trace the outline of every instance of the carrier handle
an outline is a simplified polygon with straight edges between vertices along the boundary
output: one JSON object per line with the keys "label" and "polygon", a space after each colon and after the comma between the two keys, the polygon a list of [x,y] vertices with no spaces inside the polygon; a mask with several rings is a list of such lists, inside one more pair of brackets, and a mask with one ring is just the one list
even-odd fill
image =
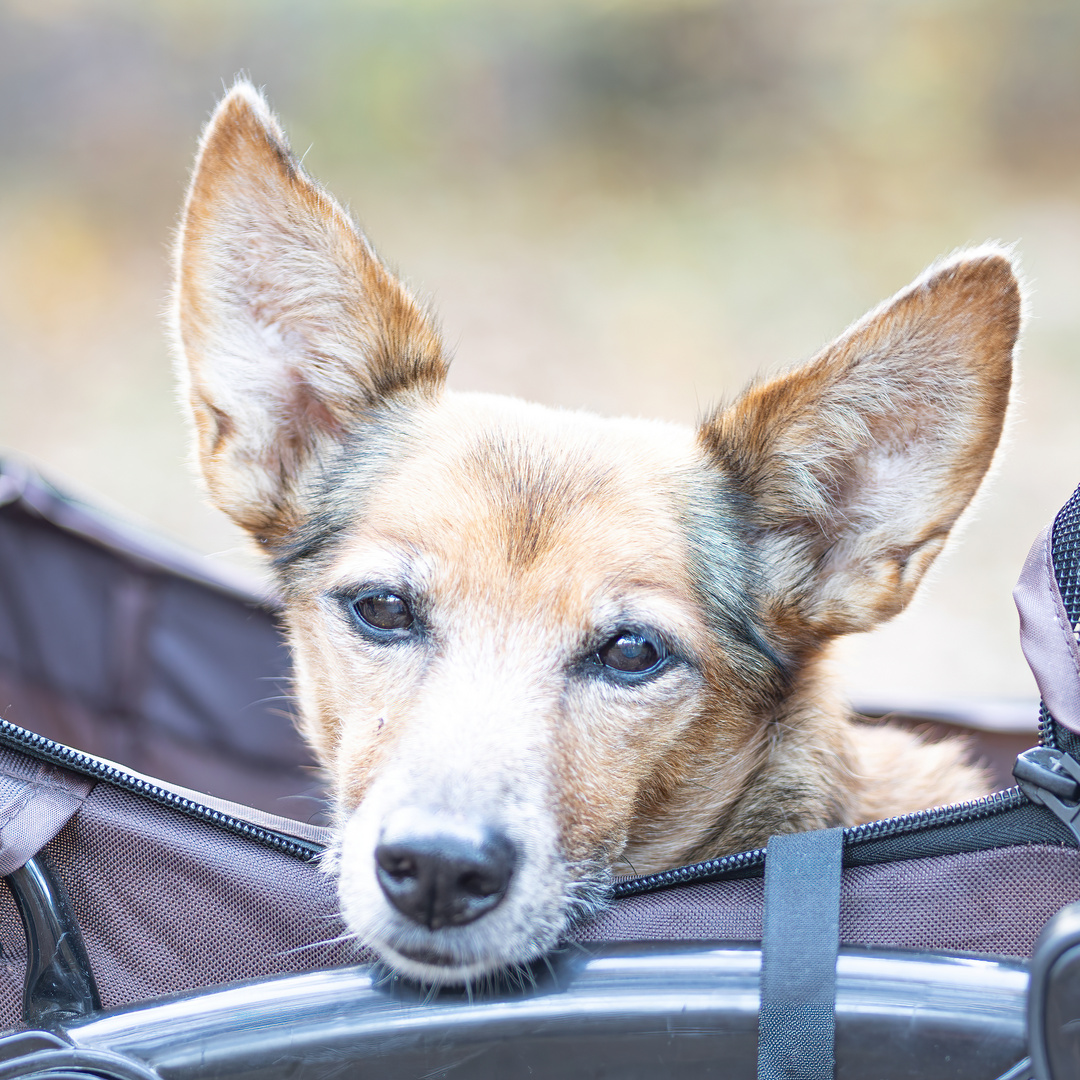
{"label": "carrier handle", "polygon": [[66,891],[43,853],[39,853],[6,878],[23,924],[27,945],[27,966],[23,994],[23,1021],[28,1027],[52,1029],[69,1024],[101,1009],[101,1002],[82,934]]}

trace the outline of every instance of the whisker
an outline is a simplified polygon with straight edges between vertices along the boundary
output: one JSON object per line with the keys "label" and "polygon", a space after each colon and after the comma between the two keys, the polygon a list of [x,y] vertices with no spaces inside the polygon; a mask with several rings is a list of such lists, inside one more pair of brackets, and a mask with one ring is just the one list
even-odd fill
{"label": "whisker", "polygon": [[554,982],[557,978],[555,969],[548,954],[544,953],[541,958]]}
{"label": "whisker", "polygon": [[519,969],[519,988],[523,991],[528,987],[535,992],[538,988],[538,983],[531,967],[522,965]]}
{"label": "whisker", "polygon": [[351,941],[359,941],[358,935],[351,931],[347,930],[332,938],[309,943],[275,954],[280,958],[297,955],[303,952],[341,944]]}

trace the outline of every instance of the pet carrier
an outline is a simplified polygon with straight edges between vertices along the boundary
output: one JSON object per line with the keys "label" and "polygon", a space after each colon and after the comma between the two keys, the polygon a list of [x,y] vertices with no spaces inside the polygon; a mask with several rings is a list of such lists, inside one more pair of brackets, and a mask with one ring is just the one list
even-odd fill
{"label": "pet carrier", "polygon": [[[773,839],[768,848],[615,884],[606,910],[575,928],[563,949],[516,976],[473,991],[429,993],[382,972],[337,917],[333,884],[316,862],[328,839],[316,775],[283,704],[289,665],[269,601],[50,487],[11,463],[0,471],[0,875],[0,1030],[0,1080],[13,1077],[201,1078],[515,1076],[784,1076],[1012,1078],[1080,1076],[1080,915],[1065,907],[1079,898],[1080,666],[1073,628],[1080,617],[1080,490],[1033,550],[1018,590],[1025,645],[1044,699],[1039,747],[1020,755],[1015,786],[976,801],[852,828]],[[969,730],[988,760],[1000,764],[1028,744],[1025,730],[995,711],[949,707],[936,722]],[[904,722],[930,724],[930,711]]]}

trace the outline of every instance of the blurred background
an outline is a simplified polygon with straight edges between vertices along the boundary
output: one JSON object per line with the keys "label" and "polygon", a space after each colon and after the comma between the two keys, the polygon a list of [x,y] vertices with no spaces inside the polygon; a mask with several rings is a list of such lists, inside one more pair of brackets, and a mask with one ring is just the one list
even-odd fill
{"label": "blurred background", "polygon": [[242,537],[202,501],[191,478],[162,327],[170,240],[198,132],[221,89],[242,69],[266,89],[309,169],[347,203],[384,256],[437,308],[456,355],[451,384],[518,394],[549,403],[689,421],[754,375],[803,358],[943,252],[993,237],[1017,243],[1031,288],[1031,313],[1009,446],[978,510],[911,612],[843,651],[843,674],[854,696],[907,703],[935,697],[1035,698],[1036,692],[1018,648],[1010,591],[1028,546],[1080,477],[1080,4],[1056,0],[303,0],[0,0],[0,447],[35,462],[57,481],[192,545],[217,561],[252,566]]}

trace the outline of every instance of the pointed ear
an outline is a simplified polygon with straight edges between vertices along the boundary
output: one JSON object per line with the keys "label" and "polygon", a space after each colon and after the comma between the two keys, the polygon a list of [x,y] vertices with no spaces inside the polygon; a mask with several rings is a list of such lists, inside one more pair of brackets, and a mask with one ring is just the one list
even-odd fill
{"label": "pointed ear", "polygon": [[326,460],[372,411],[404,397],[438,394],[447,370],[436,331],[408,292],[387,270],[338,204],[305,175],[263,98],[247,83],[239,82],[218,106],[203,135],[182,219],[176,257],[175,320],[181,375],[194,418],[198,460],[214,502],[242,526],[266,541],[286,534],[302,516],[301,494],[317,461]]}
{"label": "pointed ear", "polygon": [[775,619],[816,639],[868,628],[902,609],[984,477],[1000,438],[1010,391],[1012,356],[1021,321],[1021,294],[1007,254],[994,246],[968,251],[934,266],[911,285],[858,322],[804,367],[751,389],[731,407],[705,420],[698,435],[704,450],[745,499],[754,547],[760,553],[766,602]]}

